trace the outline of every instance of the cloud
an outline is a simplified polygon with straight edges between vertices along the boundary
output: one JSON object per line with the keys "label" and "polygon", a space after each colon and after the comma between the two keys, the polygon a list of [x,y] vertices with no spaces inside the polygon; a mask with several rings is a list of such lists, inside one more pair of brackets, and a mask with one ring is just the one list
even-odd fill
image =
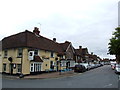
{"label": "cloud", "polygon": [[22,0],[18,1],[14,0],[7,1],[9,0],[2,0],[4,1],[0,1],[0,12],[1,10],[0,22],[1,26],[0,27],[0,33],[1,31],[0,39],[4,38],[3,37],[11,35],[20,32],[24,31],[26,29],[32,31],[34,26],[40,27],[39,23],[41,23],[41,36],[42,35],[52,39],[54,37],[56,37],[58,42],[63,42],[66,40],[68,40],[72,42],[74,47],[77,48],[80,44],[84,47],[88,47],[90,52],[94,52],[99,55],[103,57],[107,57],[106,52],[107,54],[107,49],[109,40],[111,37],[112,33],[117,26],[118,20],[117,22],[118,16],[117,12],[118,7],[117,6],[118,0]]}

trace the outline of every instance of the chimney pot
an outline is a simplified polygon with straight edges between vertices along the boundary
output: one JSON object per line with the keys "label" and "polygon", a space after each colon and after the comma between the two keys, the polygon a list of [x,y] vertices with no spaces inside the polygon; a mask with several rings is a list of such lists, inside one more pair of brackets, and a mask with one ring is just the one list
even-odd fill
{"label": "chimney pot", "polygon": [[34,28],[33,32],[37,35],[41,34],[40,33],[39,28],[35,27]]}
{"label": "chimney pot", "polygon": [[79,49],[82,49],[82,46],[79,46]]}
{"label": "chimney pot", "polygon": [[53,41],[56,42],[56,38],[53,38]]}

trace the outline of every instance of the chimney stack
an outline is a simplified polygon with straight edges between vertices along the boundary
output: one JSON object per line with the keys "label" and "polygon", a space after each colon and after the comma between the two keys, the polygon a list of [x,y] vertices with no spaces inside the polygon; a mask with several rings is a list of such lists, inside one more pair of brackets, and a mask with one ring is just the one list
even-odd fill
{"label": "chimney stack", "polygon": [[91,55],[93,55],[93,52],[91,52]]}
{"label": "chimney stack", "polygon": [[79,49],[82,49],[82,46],[79,46]]}
{"label": "chimney stack", "polygon": [[53,41],[56,42],[56,38],[53,38]]}
{"label": "chimney stack", "polygon": [[41,34],[40,33],[39,28],[35,27],[34,28],[33,32],[37,35]]}

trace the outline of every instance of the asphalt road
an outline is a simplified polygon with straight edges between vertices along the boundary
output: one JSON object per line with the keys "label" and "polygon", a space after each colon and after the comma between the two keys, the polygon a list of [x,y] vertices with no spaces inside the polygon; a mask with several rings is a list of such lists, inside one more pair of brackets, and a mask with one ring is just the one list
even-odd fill
{"label": "asphalt road", "polygon": [[8,79],[4,79],[2,80],[2,84],[3,88],[118,88],[118,75],[117,75],[113,72],[115,71],[111,69],[110,65],[106,65],[102,67],[101,67],[88,71],[84,73],[73,76],[67,77],[57,78],[49,79],[45,79],[29,80],[18,80],[16,79],[12,80]]}

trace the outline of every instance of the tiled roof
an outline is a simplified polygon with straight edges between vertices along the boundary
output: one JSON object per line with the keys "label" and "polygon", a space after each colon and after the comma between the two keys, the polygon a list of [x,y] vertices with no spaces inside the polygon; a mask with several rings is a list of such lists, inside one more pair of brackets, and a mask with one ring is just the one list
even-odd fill
{"label": "tiled roof", "polygon": [[72,42],[67,41],[64,43],[60,43],[60,45],[63,51],[65,52],[70,44]]}
{"label": "tiled roof", "polygon": [[1,47],[4,49],[18,48],[25,47],[36,49],[38,49],[50,51],[56,52],[64,54],[64,53],[69,45],[71,43],[67,41],[64,43],[58,43],[54,41],[40,35],[34,35],[36,34],[27,30],[25,31],[14,35],[8,36],[10,37],[5,37],[2,41],[3,46]]}
{"label": "tiled roof", "polygon": [[43,60],[38,56],[34,56],[34,60],[30,61],[33,62],[43,62]]}
{"label": "tiled roof", "polygon": [[80,49],[75,49],[75,54],[81,56],[82,56],[82,50]]}
{"label": "tiled roof", "polygon": [[88,54],[88,49],[86,48],[82,48],[82,54]]}
{"label": "tiled roof", "polygon": [[2,41],[2,49],[7,49],[21,47],[26,47],[27,45],[27,40],[26,42],[27,38],[26,40],[27,35],[26,37],[27,31],[19,33],[18,34],[12,35],[8,37],[5,37]]}
{"label": "tiled roof", "polygon": [[32,32],[25,30],[27,31],[23,32],[7,37],[2,40],[3,45],[3,49],[18,48],[23,47],[27,47],[39,49],[45,50],[58,52],[62,52],[62,50],[59,44],[58,43],[51,40],[42,36],[41,35],[37,36]]}
{"label": "tiled roof", "polygon": [[28,32],[27,35],[27,46],[30,47],[36,48],[44,50],[52,51],[57,52],[62,52],[60,45],[56,42],[54,42],[54,41],[44,37],[40,35],[39,37],[37,36],[33,33]]}

